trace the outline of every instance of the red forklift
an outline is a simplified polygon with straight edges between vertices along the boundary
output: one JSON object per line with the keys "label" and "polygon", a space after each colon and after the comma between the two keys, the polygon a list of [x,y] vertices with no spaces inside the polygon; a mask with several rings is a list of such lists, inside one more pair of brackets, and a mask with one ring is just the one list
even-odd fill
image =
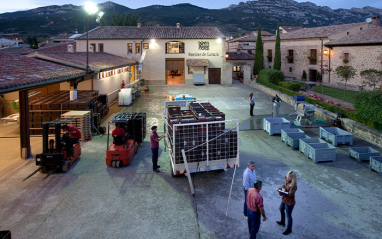
{"label": "red forklift", "polygon": [[[70,143],[70,136],[67,132],[61,136],[61,130],[63,126],[71,123],[75,119],[58,119],[51,122],[46,122],[42,123],[42,128],[43,154],[37,154],[35,159],[36,161],[36,165],[40,167],[22,181],[24,181],[32,176],[39,171],[43,173],[48,173],[48,175],[42,179],[44,180],[54,172],[67,172],[70,168],[73,163],[80,157],[81,153],[81,147],[79,142],[72,145]],[[49,138],[49,134],[53,133],[55,138]]]}
{"label": "red forklift", "polygon": [[[146,113],[123,113],[117,115],[109,121],[108,126],[107,148],[106,153],[106,165],[110,167],[120,168],[120,167],[129,165],[133,157],[137,152],[139,144],[142,144],[145,136],[146,130]],[[109,142],[112,132],[117,125],[125,130],[126,134],[125,136],[116,136],[112,137],[113,141],[110,145]]]}

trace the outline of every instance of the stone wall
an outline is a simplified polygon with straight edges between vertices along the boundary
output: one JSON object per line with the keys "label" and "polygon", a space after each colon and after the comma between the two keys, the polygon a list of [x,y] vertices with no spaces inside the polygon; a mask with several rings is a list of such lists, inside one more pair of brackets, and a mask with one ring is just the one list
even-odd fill
{"label": "stone wall", "polygon": [[[382,133],[379,131],[366,126],[347,118],[341,119],[343,127],[348,131],[361,138],[369,142],[378,146],[382,147]],[[248,84],[258,89],[271,95],[279,94],[278,95],[282,100],[282,101],[292,105],[294,105],[293,97],[290,96],[268,87],[259,84],[254,81],[250,81]],[[319,119],[323,120],[327,122],[333,122],[336,118],[336,114],[331,112],[324,109],[317,108],[315,113],[315,117]]]}

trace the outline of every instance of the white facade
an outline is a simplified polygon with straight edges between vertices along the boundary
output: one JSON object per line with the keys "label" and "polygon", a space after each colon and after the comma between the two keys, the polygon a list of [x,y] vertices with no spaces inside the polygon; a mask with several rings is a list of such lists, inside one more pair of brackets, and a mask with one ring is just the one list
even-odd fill
{"label": "white facade", "polygon": [[[231,84],[231,77],[224,74],[225,58],[225,43],[223,39],[129,39],[111,40],[107,39],[97,40],[89,40],[89,46],[96,46],[95,52],[103,48],[104,52],[131,59],[138,61],[142,63],[142,77],[152,85],[158,85],[166,84],[166,79],[168,76],[168,68],[166,72],[166,60],[180,60],[178,63],[183,61],[179,67],[183,69],[184,79],[184,84],[193,84],[193,80],[194,74],[204,74],[205,83],[209,84],[209,69],[221,69],[220,84]],[[184,42],[184,53],[166,53],[166,43],[171,42]],[[208,59],[208,66],[204,66],[188,67],[186,63],[188,59]],[[80,39],[76,41],[76,51],[86,51],[86,40]],[[128,53],[128,45],[132,43],[132,53]],[[140,44],[140,53],[136,49],[136,44]],[[143,60],[141,55],[145,55]],[[148,47],[148,49],[143,49]]]}

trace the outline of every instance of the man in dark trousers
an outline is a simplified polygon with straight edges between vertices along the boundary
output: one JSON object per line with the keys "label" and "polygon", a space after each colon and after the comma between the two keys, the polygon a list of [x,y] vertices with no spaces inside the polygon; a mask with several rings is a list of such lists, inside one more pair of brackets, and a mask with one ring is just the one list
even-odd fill
{"label": "man in dark trousers", "polygon": [[[124,142],[126,134],[125,130],[122,128],[120,124],[116,124],[116,128],[112,131],[112,136],[114,140],[114,144],[116,145],[120,145],[124,144]],[[119,137],[116,137],[117,136]],[[117,139],[118,138],[120,139]]]}
{"label": "man in dark trousers", "polygon": [[165,137],[165,135],[163,135],[159,137],[157,133],[157,126],[152,126],[151,129],[152,131],[150,135],[150,141],[151,145],[152,155],[153,171],[156,172],[160,172],[159,168],[161,167],[158,165],[157,164],[158,160],[159,142],[159,141]]}
{"label": "man in dark trousers", "polygon": [[247,195],[248,221],[248,227],[250,235],[250,239],[256,239],[256,235],[259,230],[261,222],[261,214],[263,217],[263,221],[266,221],[266,217],[264,209],[263,201],[263,197],[261,196],[260,191],[262,188],[262,181],[258,180],[257,179],[254,183],[254,188],[252,188],[248,189]]}

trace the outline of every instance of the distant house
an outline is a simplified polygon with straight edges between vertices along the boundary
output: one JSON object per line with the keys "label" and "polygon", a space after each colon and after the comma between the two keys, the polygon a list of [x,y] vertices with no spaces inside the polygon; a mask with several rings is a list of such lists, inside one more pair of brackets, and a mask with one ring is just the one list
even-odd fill
{"label": "distant house", "polygon": [[[329,49],[329,44],[351,36],[360,36],[365,34],[370,29],[379,29],[380,22],[375,20],[371,23],[364,22],[340,25],[327,26],[311,28],[304,28],[286,33],[280,34],[281,44],[281,69],[286,77],[294,78],[301,81],[302,72],[306,71],[308,75],[308,80],[312,81],[316,81],[318,71],[323,77],[323,83],[337,85],[341,80],[333,72],[334,69],[332,60],[341,57],[337,55],[338,51]],[[274,36],[263,40],[264,46],[264,67],[269,68],[273,67],[275,43],[276,36]],[[363,63],[369,64],[369,60]]]}
{"label": "distant house", "polygon": [[232,72],[232,79],[235,79],[240,81],[244,83],[250,80],[253,73],[254,56],[246,52],[242,51],[240,52],[226,52],[226,68],[227,72],[230,71]]}
{"label": "distant house", "polygon": [[63,33],[65,34],[60,34],[53,39],[53,42],[56,43],[65,43],[74,42],[76,37],[78,37],[82,35],[83,34],[77,34],[79,33],[73,34]]}
{"label": "distant house", "polygon": [[[228,40],[227,39],[226,46],[226,51],[229,52],[245,52],[249,54],[254,55],[256,47],[257,33],[257,31],[254,31],[249,34],[248,34]],[[275,35],[263,30],[261,33],[262,39],[270,37]]]}
{"label": "distant house", "polygon": [[0,48],[6,48],[18,46],[18,41],[6,39],[7,38],[1,38],[0,41]]}

